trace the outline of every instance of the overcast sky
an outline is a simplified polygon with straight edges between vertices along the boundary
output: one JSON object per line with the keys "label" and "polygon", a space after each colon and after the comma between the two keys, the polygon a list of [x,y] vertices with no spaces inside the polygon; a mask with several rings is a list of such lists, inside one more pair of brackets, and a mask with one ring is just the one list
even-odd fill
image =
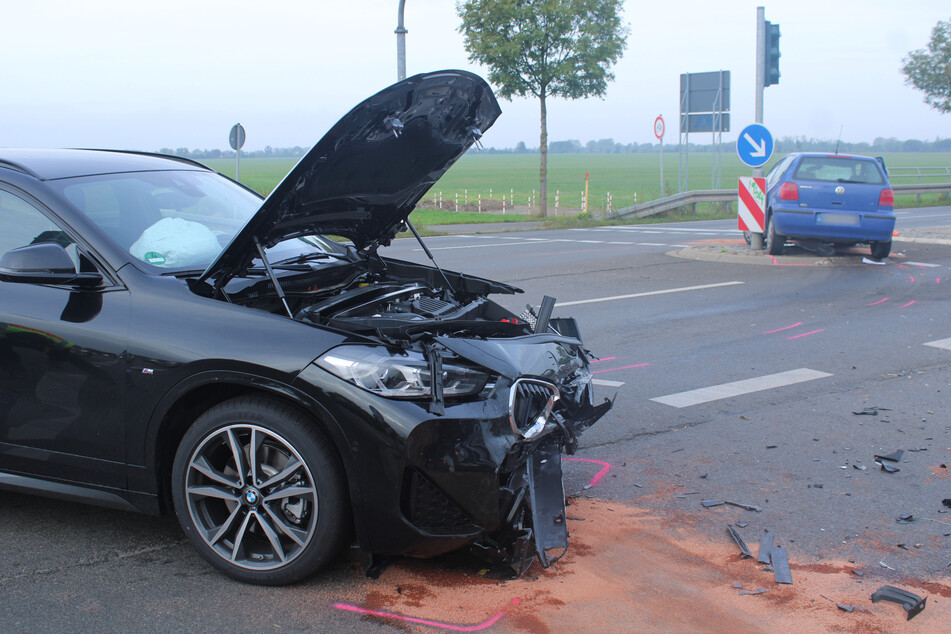
{"label": "overcast sky", "polygon": [[[396,80],[396,26],[398,0],[164,0],[160,3],[131,0],[38,0],[4,3],[0,84],[0,147],[99,147],[150,150],[166,147],[227,148],[230,126],[240,121],[248,131],[246,149],[313,145],[337,119],[366,97]],[[900,62],[908,52],[925,46],[937,21],[951,19],[948,0],[775,0],[770,3],[737,0],[625,1],[624,20],[630,30],[627,47],[605,99],[548,102],[549,140],[612,138],[619,143],[654,142],[652,120],[661,113],[667,121],[666,144],[676,144],[679,74],[723,70],[732,71],[732,131],[723,138],[732,141],[743,126],[753,122],[756,5],[766,6],[766,18],[781,27],[781,81],[765,90],[764,123],[776,137],[799,136],[827,139],[870,141],[877,137],[932,139],[951,137],[951,115],[940,115],[923,104],[920,93],[904,84]],[[486,70],[467,62],[453,0],[406,0],[407,73],[462,67],[484,75]],[[538,106],[535,100],[502,101],[503,115],[483,139],[485,146],[538,145]],[[691,135],[701,143],[710,135]]]}

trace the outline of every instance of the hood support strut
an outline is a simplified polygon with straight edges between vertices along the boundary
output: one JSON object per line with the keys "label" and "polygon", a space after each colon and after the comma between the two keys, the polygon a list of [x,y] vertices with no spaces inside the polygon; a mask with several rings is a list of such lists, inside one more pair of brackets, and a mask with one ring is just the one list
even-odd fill
{"label": "hood support strut", "polygon": [[423,249],[428,258],[431,260],[434,266],[443,278],[451,295],[455,297],[455,291],[445,274],[435,261],[434,257],[417,230],[407,216],[405,223],[409,228]]}
{"label": "hood support strut", "polygon": [[293,319],[293,315],[287,302],[285,294],[279,281],[272,268],[264,250],[257,236],[253,236],[253,241],[265,267],[268,275],[274,285],[277,294],[281,300],[288,315]]}

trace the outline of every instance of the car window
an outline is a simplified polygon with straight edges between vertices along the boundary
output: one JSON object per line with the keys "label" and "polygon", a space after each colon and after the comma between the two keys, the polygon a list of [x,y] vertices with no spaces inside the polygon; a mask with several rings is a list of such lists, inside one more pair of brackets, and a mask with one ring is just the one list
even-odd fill
{"label": "car window", "polygon": [[787,156],[778,162],[768,173],[766,179],[767,189],[770,189],[775,184],[785,171],[793,158],[792,156]]}
{"label": "car window", "polygon": [[806,180],[850,183],[884,184],[884,179],[875,161],[850,157],[826,156],[806,156],[799,162],[794,178],[798,180]]}
{"label": "car window", "polygon": [[18,247],[47,242],[55,242],[66,248],[76,264],[78,258],[73,240],[31,203],[20,197],[0,189],[0,255]]}

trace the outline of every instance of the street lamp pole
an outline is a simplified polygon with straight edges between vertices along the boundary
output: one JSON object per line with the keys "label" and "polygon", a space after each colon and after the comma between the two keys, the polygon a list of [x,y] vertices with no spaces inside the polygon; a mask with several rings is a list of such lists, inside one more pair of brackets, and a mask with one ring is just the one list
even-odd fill
{"label": "street lamp pole", "polygon": [[398,13],[398,24],[395,32],[397,36],[397,54],[398,80],[403,80],[406,76],[406,62],[405,57],[406,53],[405,42],[405,38],[407,30],[404,26],[404,10],[405,0],[399,0]]}

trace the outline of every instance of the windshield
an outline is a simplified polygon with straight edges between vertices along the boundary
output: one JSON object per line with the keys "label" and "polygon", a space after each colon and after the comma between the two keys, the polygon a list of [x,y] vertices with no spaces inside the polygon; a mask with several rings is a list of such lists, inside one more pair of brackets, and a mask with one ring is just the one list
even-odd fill
{"label": "windshield", "polygon": [[[144,263],[164,269],[177,270],[203,269],[210,264],[260,207],[262,198],[216,173],[184,170],[111,174],[59,180],[49,183],[123,249]],[[337,251],[328,241],[315,238],[302,238],[285,241],[267,250],[269,259],[281,260],[302,254]]]}

